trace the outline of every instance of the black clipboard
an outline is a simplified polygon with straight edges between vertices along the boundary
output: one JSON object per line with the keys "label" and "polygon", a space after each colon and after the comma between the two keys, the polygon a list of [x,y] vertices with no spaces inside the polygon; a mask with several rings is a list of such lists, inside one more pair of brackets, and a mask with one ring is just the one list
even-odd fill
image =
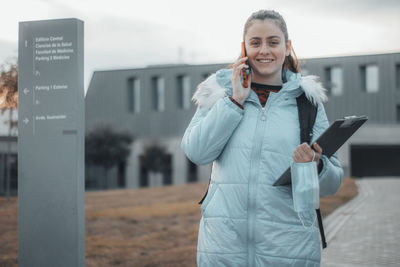
{"label": "black clipboard", "polygon": [[[360,116],[351,116],[336,120],[331,126],[324,131],[324,132],[316,141],[323,150],[322,154],[329,158],[368,120],[368,117],[364,115]],[[273,185],[276,186],[291,185],[291,172],[289,167],[277,180]]]}

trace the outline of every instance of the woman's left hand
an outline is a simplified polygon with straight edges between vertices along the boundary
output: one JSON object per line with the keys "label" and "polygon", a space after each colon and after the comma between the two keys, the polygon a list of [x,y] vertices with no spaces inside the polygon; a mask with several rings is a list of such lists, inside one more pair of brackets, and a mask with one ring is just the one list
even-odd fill
{"label": "woman's left hand", "polygon": [[322,153],[322,148],[316,143],[313,144],[314,150],[306,143],[297,146],[297,147],[293,154],[293,160],[297,163],[307,162],[311,162],[312,160],[316,161],[318,165],[320,164],[320,160]]}

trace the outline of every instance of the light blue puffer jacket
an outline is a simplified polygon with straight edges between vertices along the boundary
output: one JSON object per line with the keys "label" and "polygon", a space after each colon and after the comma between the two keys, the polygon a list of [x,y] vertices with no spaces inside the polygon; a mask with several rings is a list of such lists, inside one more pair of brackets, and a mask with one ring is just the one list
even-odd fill
{"label": "light blue puffer jacket", "polygon": [[[229,99],[232,94],[231,76],[233,72],[229,69],[223,69],[212,75],[199,86],[192,99],[198,104],[198,108],[187,129],[182,140],[181,147],[190,160],[199,165],[213,163],[210,187],[206,198],[201,206],[202,216],[199,227],[197,257],[198,266],[216,267],[255,266],[319,266],[321,254],[320,242],[317,222],[311,228],[305,228],[294,210],[290,186],[271,186],[275,181],[291,164],[293,152],[300,143],[300,134],[296,99],[304,90],[308,98],[318,105],[318,112],[313,131],[313,141],[329,126],[322,102],[326,99],[323,87],[315,81],[313,76],[302,76],[286,70],[287,81],[278,93],[271,93],[263,110],[258,97],[252,90],[242,110]],[[329,159],[322,155],[323,169],[319,176],[321,197],[335,194],[342,181],[343,171],[335,155]]]}

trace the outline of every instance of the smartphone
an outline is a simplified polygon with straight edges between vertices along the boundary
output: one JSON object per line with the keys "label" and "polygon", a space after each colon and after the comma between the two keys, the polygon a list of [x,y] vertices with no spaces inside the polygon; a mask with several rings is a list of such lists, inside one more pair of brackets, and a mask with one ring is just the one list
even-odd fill
{"label": "smartphone", "polygon": [[[247,74],[246,69],[243,69],[242,72],[242,76],[243,84],[242,82],[243,87],[247,88],[248,86],[248,78]],[[241,46],[242,50],[241,54],[241,58],[246,57],[247,55],[246,53],[245,42],[242,42]],[[245,61],[246,65],[248,65],[248,61]]]}

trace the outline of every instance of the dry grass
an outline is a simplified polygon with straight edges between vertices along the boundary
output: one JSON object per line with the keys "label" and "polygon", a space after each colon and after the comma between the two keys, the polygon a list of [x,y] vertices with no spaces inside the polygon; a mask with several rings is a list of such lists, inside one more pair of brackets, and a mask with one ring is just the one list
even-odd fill
{"label": "dry grass", "polygon": [[333,196],[322,198],[320,202],[320,207],[322,216],[325,217],[338,207],[347,202],[356,196],[358,192],[358,190],[354,179],[344,178],[342,184],[337,193]]}
{"label": "dry grass", "polygon": [[[86,263],[88,267],[97,266],[195,266],[198,223],[201,217],[198,202],[206,190],[207,184],[202,183],[146,189],[130,190],[115,190],[99,192],[87,192],[85,200],[86,220]],[[12,198],[10,203],[3,196],[0,200],[0,267],[17,266],[17,197]],[[321,199],[321,213],[325,216],[357,194],[357,189],[353,179],[344,179],[343,184],[335,196]]]}

